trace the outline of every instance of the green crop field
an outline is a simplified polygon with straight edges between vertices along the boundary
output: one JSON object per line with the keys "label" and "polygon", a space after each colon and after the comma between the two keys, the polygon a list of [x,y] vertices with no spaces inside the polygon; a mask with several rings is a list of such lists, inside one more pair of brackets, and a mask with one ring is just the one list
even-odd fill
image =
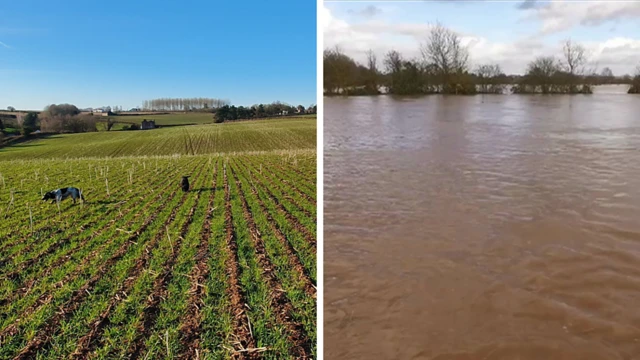
{"label": "green crop field", "polygon": [[266,120],[246,121],[231,123],[173,127],[148,130],[102,132],[57,135],[0,149],[0,161],[5,160],[47,158],[117,157],[126,156],[147,156],[185,154],[197,155],[202,154],[259,151],[310,149],[316,149],[316,118],[311,118],[298,119]]}
{"label": "green crop field", "polygon": [[170,113],[168,114],[148,114],[142,115],[120,116],[111,117],[116,121],[133,122],[141,123],[143,119],[148,119],[155,120],[157,125],[176,125],[199,124],[210,124],[214,122],[214,118],[213,113]]}
{"label": "green crop field", "polygon": [[[197,359],[240,358],[316,358],[316,176],[315,121],[301,120],[195,126],[132,132],[95,133],[59,136],[0,149],[0,359],[117,358],[157,359],[162,358]],[[66,200],[59,204],[40,201],[43,192],[64,186],[76,186],[82,190],[86,202]],[[191,190],[183,193],[178,184],[182,175],[190,175]]]}
{"label": "green crop field", "polygon": [[[154,120],[157,125],[182,125],[205,124],[209,124],[213,123],[214,119],[213,113],[199,113],[195,112],[191,113],[184,113],[176,112],[178,113],[158,114],[128,115],[124,116],[114,116],[110,117],[115,121],[130,122],[140,123],[143,119]],[[286,119],[315,119],[316,115],[309,114],[307,115],[296,115],[295,117],[285,118]]]}

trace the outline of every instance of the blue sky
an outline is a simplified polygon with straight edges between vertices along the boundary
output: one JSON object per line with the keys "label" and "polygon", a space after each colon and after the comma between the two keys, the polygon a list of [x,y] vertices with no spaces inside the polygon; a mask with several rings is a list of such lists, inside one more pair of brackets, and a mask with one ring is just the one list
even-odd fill
{"label": "blue sky", "polygon": [[316,102],[316,1],[193,1],[189,2],[125,1],[94,2],[73,0],[61,2],[19,0],[0,3],[0,108],[11,106],[21,109],[41,109],[52,103],[72,103],[80,107],[119,106],[126,108],[140,106],[143,100],[161,97],[206,97],[229,99],[233,104],[242,105],[279,101],[307,106]]}
{"label": "blue sky", "polygon": [[325,1],[321,20],[324,33],[324,48],[338,45],[344,52],[363,62],[367,50],[372,49],[381,59],[388,50],[395,49],[409,57],[420,57],[419,47],[426,37],[429,25],[439,22],[459,33],[469,46],[472,64],[499,63],[507,73],[521,73],[525,70],[527,62],[540,55],[560,55],[561,43],[567,39],[580,43],[588,50],[591,68],[610,67],[616,74],[633,73],[635,66],[640,65],[640,1],[572,1],[568,0],[546,1],[482,1],[443,0],[439,1],[405,2],[399,1],[354,2],[350,1]]}

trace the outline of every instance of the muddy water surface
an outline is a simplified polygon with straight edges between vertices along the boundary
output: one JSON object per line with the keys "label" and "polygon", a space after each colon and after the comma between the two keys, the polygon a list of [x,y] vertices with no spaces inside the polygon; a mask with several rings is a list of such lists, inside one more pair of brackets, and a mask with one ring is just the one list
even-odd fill
{"label": "muddy water surface", "polygon": [[385,97],[325,98],[325,221],[325,356],[334,359],[640,359],[640,97],[603,90],[591,96],[502,96],[399,98]]}

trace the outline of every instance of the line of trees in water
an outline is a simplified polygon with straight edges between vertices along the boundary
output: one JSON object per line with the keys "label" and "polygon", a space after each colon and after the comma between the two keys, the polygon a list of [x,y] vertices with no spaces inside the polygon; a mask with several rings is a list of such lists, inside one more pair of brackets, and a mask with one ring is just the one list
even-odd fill
{"label": "line of trees in water", "polygon": [[426,40],[420,47],[421,58],[415,59],[407,59],[397,51],[393,50],[387,52],[382,60],[382,69],[375,54],[370,50],[367,54],[366,64],[361,64],[343,53],[338,47],[325,50],[323,58],[324,72],[324,90],[326,95],[375,95],[381,93],[381,88],[385,87],[388,93],[402,95],[437,94],[475,94],[480,93],[503,94],[511,84],[511,92],[525,94],[590,94],[594,85],[607,84],[630,84],[629,93],[640,93],[640,66],[638,66],[635,76],[627,75],[615,78],[610,68],[604,68],[599,74],[593,69],[587,70],[588,57],[585,47],[570,40],[565,41],[561,56],[543,56],[536,58],[529,63],[524,75],[505,75],[498,64],[482,64],[472,69],[470,61],[468,48],[462,45],[460,37],[453,31],[437,23],[429,32]]}

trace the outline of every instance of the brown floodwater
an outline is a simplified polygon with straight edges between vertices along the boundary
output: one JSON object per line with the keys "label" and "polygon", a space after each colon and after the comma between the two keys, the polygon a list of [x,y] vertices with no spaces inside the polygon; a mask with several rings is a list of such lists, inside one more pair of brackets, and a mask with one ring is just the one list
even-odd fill
{"label": "brown floodwater", "polygon": [[640,97],[607,90],[588,96],[501,96],[396,98],[387,97],[324,98],[324,232],[324,351],[327,359],[640,359]]}

